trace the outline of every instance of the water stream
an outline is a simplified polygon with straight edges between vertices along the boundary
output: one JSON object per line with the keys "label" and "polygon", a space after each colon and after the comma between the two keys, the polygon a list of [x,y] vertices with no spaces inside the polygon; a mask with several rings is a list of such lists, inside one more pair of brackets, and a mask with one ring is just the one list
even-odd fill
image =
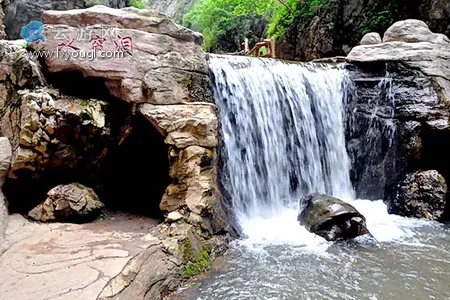
{"label": "water stream", "polygon": [[[345,91],[347,84],[346,74],[341,65],[292,64],[266,59],[254,59],[242,57],[210,56],[210,64],[216,103],[219,107],[224,145],[222,155],[224,162],[224,185],[232,201],[233,210],[244,237],[233,242],[221,266],[181,293],[183,299],[450,299],[450,293],[450,229],[444,225],[434,222],[404,218],[388,214],[383,201],[356,200],[349,176],[350,164],[345,145],[344,119]],[[299,197],[312,192],[323,192],[340,198],[354,205],[367,219],[368,228],[377,241],[362,237],[350,242],[332,244],[309,232],[297,223]]]}

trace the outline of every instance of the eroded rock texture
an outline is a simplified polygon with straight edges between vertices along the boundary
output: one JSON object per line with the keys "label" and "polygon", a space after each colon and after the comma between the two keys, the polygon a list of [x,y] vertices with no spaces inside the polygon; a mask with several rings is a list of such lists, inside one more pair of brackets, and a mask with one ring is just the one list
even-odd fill
{"label": "eroded rock texture", "polygon": [[89,188],[78,183],[72,183],[74,184],[60,185],[52,189],[48,193],[48,198],[28,213],[29,217],[35,220],[44,222],[55,221],[61,222],[70,221],[76,222],[87,221],[96,217],[100,214],[100,211],[104,206],[93,189]]}
{"label": "eroded rock texture", "polygon": [[[66,217],[79,207],[83,211],[85,195],[79,191],[74,191],[73,195],[51,191],[47,200],[39,198],[37,194],[19,194],[37,187],[48,190],[60,184],[79,182],[95,191],[102,202],[105,195],[116,196],[123,207],[154,202],[156,183],[161,185],[166,174],[151,174],[167,160],[166,171],[170,177],[164,194],[157,200],[160,205],[159,215],[165,222],[155,227],[144,243],[136,244],[140,251],[125,253],[112,272],[94,266],[98,279],[83,280],[84,288],[76,286],[79,299],[160,299],[165,291],[175,289],[182,280],[206,269],[214,255],[226,245],[228,222],[221,204],[221,196],[217,186],[218,122],[216,108],[212,101],[206,61],[202,48],[202,36],[178,25],[155,11],[130,8],[115,10],[101,5],[86,10],[50,11],[44,13],[47,40],[45,44],[30,44],[35,51],[45,50],[56,51],[92,50],[92,41],[77,40],[78,27],[99,24],[117,28],[117,35],[105,37],[102,50],[121,50],[124,57],[87,59],[79,56],[43,58],[44,68],[36,61],[27,56],[21,42],[0,42],[0,46],[7,50],[2,52],[0,80],[0,111],[3,115],[0,131],[12,143],[12,163],[6,183],[11,200],[9,207],[15,211],[28,211],[44,200],[31,214],[41,221],[50,220],[59,213]],[[47,231],[54,229],[53,224],[29,225],[26,221],[24,234],[43,229],[43,238],[35,240],[37,244],[55,237]],[[4,253],[12,260],[17,251],[27,247],[10,236],[9,250]],[[26,264],[7,271],[19,282],[28,271]],[[45,295],[50,299],[74,294],[70,291],[51,290]],[[54,281],[69,281],[67,277],[50,275],[40,280],[59,286]],[[133,186],[128,179],[114,181],[114,176],[136,178],[135,171],[145,175]],[[87,239],[86,244],[80,239],[81,248],[96,251],[96,244]],[[22,295],[24,300],[35,296],[35,286],[31,285]],[[62,41],[53,33],[57,28],[66,30],[67,40]],[[116,242],[115,236],[111,238],[98,246],[107,249]],[[160,150],[168,149],[162,156],[150,157],[154,147]],[[15,295],[6,284],[0,286],[3,295]],[[43,263],[56,263],[50,256],[41,256]],[[90,268],[90,262],[83,260],[81,269]],[[59,233],[64,236],[57,243],[63,242],[68,231],[64,229]],[[67,253],[63,248],[62,255],[54,259],[64,258]],[[119,174],[115,168],[131,173]]]}
{"label": "eroded rock texture", "polygon": [[446,203],[447,185],[444,177],[434,170],[418,172],[407,174],[406,178],[397,186],[395,197],[391,202],[389,208],[390,212],[404,216],[411,217],[424,218],[434,220],[440,220],[444,213]]}
{"label": "eroded rock texture", "polygon": [[385,36],[391,41],[372,45],[363,45],[355,47],[347,57],[347,66],[351,80],[349,88],[351,91],[348,102],[348,152],[353,162],[352,179],[355,184],[358,197],[373,199],[384,199],[390,202],[394,200],[398,183],[405,178],[407,173],[413,173],[418,170],[436,170],[448,180],[450,173],[450,161],[447,154],[450,150],[449,138],[450,134],[449,86],[450,74],[450,44],[447,37],[433,33],[420,21],[411,20],[394,24]]}

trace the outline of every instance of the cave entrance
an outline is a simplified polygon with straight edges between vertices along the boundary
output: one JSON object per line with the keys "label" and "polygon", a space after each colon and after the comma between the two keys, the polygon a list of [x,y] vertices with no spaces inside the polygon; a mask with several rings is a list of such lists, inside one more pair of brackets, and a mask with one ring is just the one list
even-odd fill
{"label": "cave entrance", "polygon": [[[108,104],[105,110],[106,116],[106,123],[110,130],[109,139],[98,141],[99,147],[102,152],[101,159],[93,159],[99,157],[98,153],[92,154],[92,146],[98,142],[83,134],[84,130],[80,132],[80,138],[70,138],[62,145],[57,146],[59,151],[70,149],[78,154],[79,161],[75,163],[69,162],[60,156],[50,153],[50,165],[44,169],[32,172],[25,170],[16,173],[17,179],[8,178],[3,189],[9,201],[10,212],[25,214],[34,207],[46,199],[46,195],[49,190],[57,185],[78,182],[94,189],[108,210],[126,212],[161,219],[162,215],[159,206],[165,190],[169,183],[169,168],[168,147],[164,142],[164,138],[150,122],[138,112],[132,114],[132,105],[111,95],[105,86],[103,79],[95,78],[87,78],[78,72],[69,72],[53,73],[45,72],[48,83],[53,87],[60,90],[62,95],[91,101],[100,100]],[[71,136],[73,131],[69,130],[64,135]]]}
{"label": "cave entrance", "polygon": [[[106,205],[112,209],[131,212],[157,218],[161,218],[161,213],[159,205],[166,188],[169,183],[169,170],[168,147],[164,142],[164,138],[148,120],[140,114],[136,114],[129,123],[131,131],[127,136],[121,136],[116,146],[111,148],[106,158],[102,167],[100,179],[102,186],[102,197]],[[129,128],[122,130],[122,134],[128,134],[123,132]]]}

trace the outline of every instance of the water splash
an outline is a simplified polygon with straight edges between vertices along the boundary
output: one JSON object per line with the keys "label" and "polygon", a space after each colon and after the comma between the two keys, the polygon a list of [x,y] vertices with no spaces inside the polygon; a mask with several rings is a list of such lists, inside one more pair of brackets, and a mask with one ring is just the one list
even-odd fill
{"label": "water splash", "polygon": [[209,62],[214,88],[215,99],[220,111],[224,148],[222,155],[226,161],[225,170],[229,175],[228,191],[232,198],[233,210],[241,223],[257,217],[268,218],[280,215],[286,207],[297,208],[299,196],[315,192],[322,192],[345,199],[352,199],[354,195],[349,176],[350,164],[345,145],[343,100],[344,70],[340,68],[314,64],[290,64],[274,60],[224,56],[210,56]]}

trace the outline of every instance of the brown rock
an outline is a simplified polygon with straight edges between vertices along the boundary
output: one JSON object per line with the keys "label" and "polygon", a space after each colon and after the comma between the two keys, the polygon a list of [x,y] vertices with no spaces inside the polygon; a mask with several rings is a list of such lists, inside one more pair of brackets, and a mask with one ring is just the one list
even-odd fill
{"label": "brown rock", "polygon": [[217,137],[218,135],[218,122],[215,110],[215,106],[211,104],[173,105],[162,105],[144,104],[139,106],[139,110],[162,134],[166,136],[165,142],[178,148],[184,148],[195,145],[206,147],[216,147],[218,143]]}
{"label": "brown rock", "polygon": [[[97,5],[88,9],[64,11],[48,11],[44,13],[44,21],[47,25],[44,33],[48,39],[45,44],[34,44],[35,49],[74,53],[73,47],[92,55],[93,41],[80,39],[79,25],[90,26],[90,32],[101,32],[102,28],[94,24],[107,24],[111,25],[109,33],[102,42],[101,50],[97,48],[97,55],[94,59],[61,55],[45,59],[50,72],[73,71],[79,71],[88,76],[103,78],[107,79],[106,85],[112,94],[126,101],[142,103],[147,102],[162,104],[201,101],[205,101],[205,95],[196,92],[194,88],[188,85],[190,78],[195,78],[205,85],[209,84],[207,64],[202,48],[203,39],[201,35],[178,25],[163,15],[154,11],[129,8],[119,10]],[[119,51],[123,51],[111,58],[101,58],[98,51]],[[63,30],[66,41],[61,39],[54,33],[58,30]],[[57,46],[64,42],[71,45],[64,48]],[[208,97],[210,102],[210,92]]]}
{"label": "brown rock", "polygon": [[97,216],[104,205],[99,199],[94,190],[78,183],[72,183],[74,184],[60,185],[52,189],[48,193],[48,197],[44,202],[33,209],[27,215],[35,220],[44,222],[55,221],[63,222],[68,221],[81,221],[88,220],[93,217]]}
{"label": "brown rock", "polygon": [[395,198],[391,202],[389,206],[389,212],[408,217],[425,218],[435,220],[439,220],[442,216],[444,212],[446,204],[447,185],[444,177],[435,170],[430,170],[428,171],[420,171],[408,174],[403,181],[398,184]]}

